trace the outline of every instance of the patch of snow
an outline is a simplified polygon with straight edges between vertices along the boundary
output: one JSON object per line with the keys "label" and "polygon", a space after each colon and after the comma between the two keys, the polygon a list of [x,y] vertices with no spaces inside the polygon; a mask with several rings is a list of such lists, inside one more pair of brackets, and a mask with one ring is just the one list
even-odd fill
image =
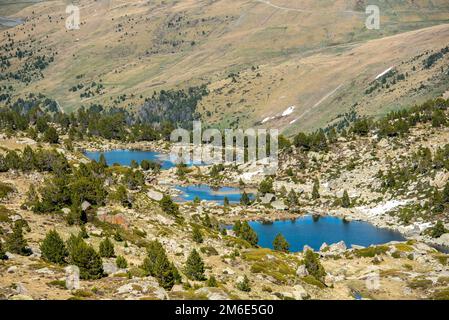
{"label": "patch of snow", "polygon": [[291,106],[285,110],[282,114],[282,118],[283,117],[290,115],[292,112],[293,114],[293,112],[295,108],[295,106]]}
{"label": "patch of snow", "polygon": [[397,200],[391,200],[383,204],[377,206],[373,208],[361,207],[358,208],[361,212],[369,216],[374,216],[381,215],[396,208],[397,207],[402,206],[408,203],[410,201],[408,200],[399,201]]}
{"label": "patch of snow", "polygon": [[298,119],[299,118],[295,119],[289,122],[291,123],[288,124],[292,124],[295,123]]}
{"label": "patch of snow", "polygon": [[267,122],[268,121],[272,119],[272,117],[268,117],[264,118],[261,122],[262,124]]}
{"label": "patch of snow", "polygon": [[395,67],[393,66],[389,68],[384,71],[378,75],[376,76],[375,80],[376,80],[383,76],[389,72]]}

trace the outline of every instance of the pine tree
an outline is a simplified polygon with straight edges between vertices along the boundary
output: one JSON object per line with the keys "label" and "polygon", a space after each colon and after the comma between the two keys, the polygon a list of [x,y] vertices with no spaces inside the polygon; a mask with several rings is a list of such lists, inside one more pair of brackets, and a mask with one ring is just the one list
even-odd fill
{"label": "pine tree", "polygon": [[216,278],[212,275],[211,275],[207,281],[206,284],[207,287],[217,287],[218,285]]}
{"label": "pine tree", "polygon": [[212,223],[209,215],[206,213],[204,216],[202,223],[206,228],[210,228],[212,227]]}
{"label": "pine tree", "polygon": [[232,229],[237,237],[241,236],[240,235],[241,229],[242,226],[241,221],[237,220],[234,224]]}
{"label": "pine tree", "polygon": [[89,280],[92,279],[98,279],[102,277],[103,273],[102,260],[100,256],[91,245],[88,245],[82,238],[76,237],[72,235],[67,245],[69,249],[69,262],[74,265],[78,266],[80,270],[80,278]]}
{"label": "pine tree", "polygon": [[258,237],[254,230],[250,227],[247,221],[244,221],[241,226],[239,237],[248,242],[253,246],[257,245],[258,241]]}
{"label": "pine tree", "polygon": [[294,190],[292,188],[288,194],[287,200],[288,204],[291,208],[297,207],[298,205],[298,198]]}
{"label": "pine tree", "polygon": [[107,162],[105,157],[103,153],[101,153],[99,158],[99,162],[98,163],[104,168],[108,167],[107,166]]}
{"label": "pine tree", "polygon": [[201,243],[203,243],[203,237],[201,232],[198,226],[195,225],[192,229],[192,237],[193,241],[200,244]]}
{"label": "pine tree", "polygon": [[312,199],[315,200],[320,198],[319,190],[320,186],[319,180],[316,178],[314,181],[312,193]]}
{"label": "pine tree", "polygon": [[321,264],[317,255],[311,250],[307,250],[304,254],[304,262],[306,269],[310,275],[311,275],[323,283],[326,273],[323,266]]}
{"label": "pine tree", "polygon": [[154,276],[158,279],[159,285],[166,289],[170,289],[174,286],[176,279],[174,269],[173,271],[174,265],[170,263],[165,253],[165,252],[159,255],[156,260],[155,265],[154,272],[155,272]]}
{"label": "pine tree", "polygon": [[6,253],[3,247],[3,244],[0,239],[0,260],[6,260],[7,258]]}
{"label": "pine tree", "polygon": [[189,279],[193,280],[202,281],[205,279],[204,270],[204,263],[201,257],[198,252],[194,249],[193,249],[188,258],[186,262],[185,274],[186,274]]}
{"label": "pine tree", "polygon": [[41,249],[43,259],[50,262],[62,265],[65,264],[65,258],[67,257],[68,253],[65,245],[59,234],[54,230],[48,232],[45,238],[42,242],[40,246],[40,251]]}
{"label": "pine tree", "polygon": [[130,164],[131,168],[135,169],[139,167],[138,163],[133,159]]}
{"label": "pine tree", "polygon": [[23,236],[22,224],[18,223],[18,221],[17,220],[13,228],[13,233],[9,235],[9,236],[6,240],[6,248],[9,252],[14,253],[21,255],[29,255],[33,252],[28,248],[28,244],[26,240]]}
{"label": "pine tree", "polygon": [[281,233],[279,233],[275,238],[273,242],[273,246],[274,250],[278,251],[287,252],[289,251],[289,244]]}
{"label": "pine tree", "polygon": [[100,242],[99,248],[99,252],[100,256],[106,258],[110,258],[115,256],[115,252],[113,243],[110,241],[108,237],[106,239]]}
{"label": "pine tree", "polygon": [[240,202],[242,205],[247,206],[251,203],[251,201],[247,193],[244,191],[241,197]]}
{"label": "pine tree", "polygon": [[179,215],[179,208],[177,204],[173,202],[173,201],[170,196],[166,195],[164,195],[160,202],[159,202],[161,207],[164,212],[170,215],[177,216]]}
{"label": "pine tree", "polygon": [[272,179],[268,178],[267,178],[260,182],[260,184],[258,190],[261,195],[264,195],[268,193],[274,193],[273,184],[273,183]]}
{"label": "pine tree", "polygon": [[287,190],[285,186],[283,185],[280,190],[279,193],[281,197],[286,197],[287,195]]}
{"label": "pine tree", "polygon": [[449,182],[447,182],[444,188],[442,195],[442,200],[445,204],[449,205]]}
{"label": "pine tree", "polygon": [[122,256],[117,256],[116,261],[116,266],[121,269],[126,269],[128,266],[127,260]]}
{"label": "pine tree", "polygon": [[229,206],[230,203],[228,198],[229,197],[225,196],[223,202],[224,200],[224,205],[225,207]]}
{"label": "pine tree", "polygon": [[150,169],[150,163],[149,161],[144,159],[145,160],[142,160],[140,165],[142,169],[142,170],[147,171]]}
{"label": "pine tree", "polygon": [[174,264],[169,261],[166,254],[164,249],[161,243],[156,240],[151,242],[148,247],[148,256],[144,260],[142,267],[142,269],[147,273],[145,274],[150,275],[158,279],[159,284],[166,289],[171,289],[175,283],[179,281],[180,277],[179,273]]}
{"label": "pine tree", "polygon": [[55,144],[59,143],[59,136],[55,128],[51,127],[47,127],[49,128],[45,131],[43,139],[44,141],[50,143]]}
{"label": "pine tree", "polygon": [[430,234],[433,238],[437,238],[442,237],[440,236],[444,234],[449,231],[447,230],[446,230],[443,223],[439,219],[435,225],[434,227],[430,228]]}
{"label": "pine tree", "polygon": [[248,277],[245,275],[242,281],[237,284],[237,289],[244,292],[250,292],[251,290],[250,283]]}
{"label": "pine tree", "polygon": [[341,200],[341,204],[343,208],[349,208],[351,206],[351,202],[347,191],[345,189]]}
{"label": "pine tree", "polygon": [[164,250],[161,243],[159,241],[155,240],[150,242],[147,249],[147,256],[144,260],[142,267],[142,268],[147,274],[148,275],[154,275],[156,261],[158,257]]}

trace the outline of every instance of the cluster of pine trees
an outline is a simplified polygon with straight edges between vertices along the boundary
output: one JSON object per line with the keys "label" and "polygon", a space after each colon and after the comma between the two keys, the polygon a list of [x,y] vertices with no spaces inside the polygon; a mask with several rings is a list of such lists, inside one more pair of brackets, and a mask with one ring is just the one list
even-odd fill
{"label": "cluster of pine trees", "polygon": [[257,234],[250,226],[247,221],[242,222],[240,221],[236,221],[233,227],[233,230],[236,236],[248,242],[251,246],[256,246],[258,242],[258,238]]}

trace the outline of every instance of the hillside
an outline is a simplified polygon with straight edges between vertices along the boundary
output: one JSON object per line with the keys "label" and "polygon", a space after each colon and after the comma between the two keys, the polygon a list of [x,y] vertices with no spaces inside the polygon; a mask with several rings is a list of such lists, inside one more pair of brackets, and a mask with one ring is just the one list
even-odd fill
{"label": "hillside", "polygon": [[[341,121],[344,113],[378,115],[392,109],[418,103],[447,91],[448,54],[428,68],[423,69],[423,61],[449,44],[449,4],[445,1],[400,1],[378,2],[381,9],[381,30],[365,29],[364,1],[266,1],[185,1],[115,1],[80,1],[81,25],[80,30],[66,31],[65,26],[65,2],[43,2],[3,13],[26,19],[26,23],[2,31],[0,53],[3,60],[1,84],[4,104],[30,92],[41,93],[55,100],[64,111],[76,110],[81,105],[101,104],[105,107],[123,107],[137,113],[146,100],[153,96],[154,91],[187,89],[207,84],[208,93],[194,107],[208,125],[223,127],[259,125],[282,128],[288,135],[301,130],[311,130]],[[376,76],[393,65],[398,74],[407,74],[406,79],[367,94]],[[18,57],[17,49],[24,51]]]}

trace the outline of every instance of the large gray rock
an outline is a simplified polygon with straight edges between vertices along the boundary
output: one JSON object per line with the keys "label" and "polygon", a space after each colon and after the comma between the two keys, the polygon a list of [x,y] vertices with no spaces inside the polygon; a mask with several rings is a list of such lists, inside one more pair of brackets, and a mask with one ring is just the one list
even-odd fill
{"label": "large gray rock", "polygon": [[116,262],[108,261],[104,261],[103,264],[103,269],[105,274],[110,275],[118,272],[119,269],[118,268],[115,263]]}
{"label": "large gray rock", "polygon": [[265,194],[263,197],[260,197],[260,200],[262,204],[268,204],[272,202],[275,198],[275,195],[270,193]]}
{"label": "large gray rock", "polygon": [[165,290],[160,287],[156,279],[152,277],[148,277],[143,279],[135,279],[128,283],[118,288],[117,291],[118,294],[125,295],[129,298],[134,298],[141,297],[145,295],[152,295],[156,298],[160,300],[167,299],[167,294]]}
{"label": "large gray rock", "polygon": [[70,265],[65,268],[66,276],[66,288],[69,290],[76,290],[80,289],[80,272],[79,267],[78,267],[74,265]]}
{"label": "large gray rock", "polygon": [[298,284],[293,287],[293,290],[292,295],[295,300],[302,300],[307,299],[310,297],[306,290],[300,285]]}
{"label": "large gray rock", "polygon": [[17,266],[12,266],[7,269],[7,273],[13,273],[17,272],[18,268]]}
{"label": "large gray rock", "polygon": [[195,291],[196,294],[200,295],[204,295],[210,300],[229,300],[229,296],[222,290],[218,288],[214,288],[204,287]]}
{"label": "large gray rock", "polygon": [[282,202],[284,201],[277,200],[273,202],[272,201],[271,206],[276,210],[278,210],[283,211],[288,209],[288,207]]}
{"label": "large gray rock", "polygon": [[308,275],[309,274],[307,269],[305,265],[301,265],[297,268],[296,273],[298,277],[304,277]]}
{"label": "large gray rock", "polygon": [[83,211],[85,211],[89,209],[90,207],[91,209],[91,205],[88,201],[84,201],[81,205],[82,212]]}
{"label": "large gray rock", "polygon": [[346,245],[344,241],[340,241],[340,242],[333,244],[332,243],[329,247],[329,251],[335,253],[339,253],[344,251],[348,249],[347,248]]}
{"label": "large gray rock", "polygon": [[16,283],[14,287],[14,291],[16,294],[23,295],[28,295],[28,291],[25,286],[24,284],[19,282],[20,283]]}
{"label": "large gray rock", "polygon": [[436,243],[437,242],[439,244],[444,246],[448,246],[449,248],[449,233],[446,233],[442,235],[437,239]]}
{"label": "large gray rock", "polygon": [[148,197],[156,201],[160,201],[163,197],[163,194],[160,192],[150,189],[147,193]]}

